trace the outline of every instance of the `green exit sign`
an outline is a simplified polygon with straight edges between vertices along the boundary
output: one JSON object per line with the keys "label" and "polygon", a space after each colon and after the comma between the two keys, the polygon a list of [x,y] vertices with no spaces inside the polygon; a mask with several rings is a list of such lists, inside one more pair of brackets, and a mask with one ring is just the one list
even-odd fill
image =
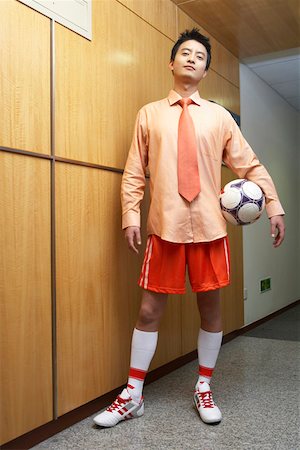
{"label": "green exit sign", "polygon": [[269,277],[260,280],[260,292],[262,293],[271,290],[271,277]]}

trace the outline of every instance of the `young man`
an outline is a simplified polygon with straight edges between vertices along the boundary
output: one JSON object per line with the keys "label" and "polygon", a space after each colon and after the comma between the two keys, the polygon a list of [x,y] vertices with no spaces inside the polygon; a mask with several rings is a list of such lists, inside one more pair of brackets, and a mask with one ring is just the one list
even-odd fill
{"label": "young man", "polygon": [[266,208],[271,224],[271,234],[274,239],[273,246],[277,247],[282,243],[284,236],[283,210],[278,199],[274,185],[267,171],[260,163],[229,113],[222,107],[201,98],[197,90],[199,82],[206,77],[211,57],[211,48],[208,38],[193,30],[182,33],[172,50],[169,67],[174,75],[174,88],[165,99],[144,106],[138,113],[133,139],[123,177],[121,191],[123,214],[123,227],[129,248],[136,253],[141,242],[140,227],[140,205],[144,193],[146,166],[149,170],[151,200],[147,225],[148,239],[139,284],[144,290],[138,319],[133,333],[129,376],[127,386],[107,410],[95,417],[94,422],[100,426],[111,427],[123,420],[144,415],[144,406],[142,392],[144,380],[157,345],[159,323],[164,311],[169,293],[185,293],[185,272],[187,264],[192,288],[196,293],[201,322],[198,340],[199,376],[195,387],[194,400],[202,420],[207,423],[219,423],[222,416],[212,397],[210,382],[221,345],[222,335],[220,288],[229,284],[229,253],[225,221],[221,213],[219,202],[222,160],[241,178],[247,178],[260,185],[266,196]]}

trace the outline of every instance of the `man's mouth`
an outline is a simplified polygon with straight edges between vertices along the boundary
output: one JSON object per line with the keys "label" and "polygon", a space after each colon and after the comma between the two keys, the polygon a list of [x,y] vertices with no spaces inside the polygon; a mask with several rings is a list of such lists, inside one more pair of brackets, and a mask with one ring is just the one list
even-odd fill
{"label": "man's mouth", "polygon": [[185,68],[195,70],[195,68],[193,66],[187,65],[183,67]]}

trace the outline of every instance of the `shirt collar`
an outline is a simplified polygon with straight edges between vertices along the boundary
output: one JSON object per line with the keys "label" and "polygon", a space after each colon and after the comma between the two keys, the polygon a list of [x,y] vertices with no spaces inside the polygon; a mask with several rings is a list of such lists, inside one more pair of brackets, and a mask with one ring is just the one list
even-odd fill
{"label": "shirt collar", "polygon": [[[171,90],[169,93],[168,98],[167,96],[170,106],[171,106],[175,104],[182,98],[175,90]],[[193,102],[199,106],[201,106],[202,102],[202,100],[198,91],[195,91],[190,97],[193,101]]]}

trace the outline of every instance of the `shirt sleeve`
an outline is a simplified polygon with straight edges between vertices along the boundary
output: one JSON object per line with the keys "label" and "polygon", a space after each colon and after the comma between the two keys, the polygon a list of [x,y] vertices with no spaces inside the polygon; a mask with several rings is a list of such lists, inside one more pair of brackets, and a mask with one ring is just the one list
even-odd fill
{"label": "shirt sleeve", "polygon": [[122,219],[122,230],[130,226],[141,226],[140,213],[140,205],[144,195],[146,170],[148,163],[148,137],[145,111],[140,110],[137,116],[135,124],[133,137],[127,160],[122,178],[121,191]]}
{"label": "shirt sleeve", "polygon": [[262,188],[266,198],[266,210],[269,218],[276,215],[284,215],[284,211],[279,200],[274,184],[269,174],[265,168],[260,162],[250,146],[242,134],[238,126],[231,116],[226,120],[227,126],[226,125],[223,159],[224,162],[233,172],[237,174],[239,178],[246,178],[254,182]]}

